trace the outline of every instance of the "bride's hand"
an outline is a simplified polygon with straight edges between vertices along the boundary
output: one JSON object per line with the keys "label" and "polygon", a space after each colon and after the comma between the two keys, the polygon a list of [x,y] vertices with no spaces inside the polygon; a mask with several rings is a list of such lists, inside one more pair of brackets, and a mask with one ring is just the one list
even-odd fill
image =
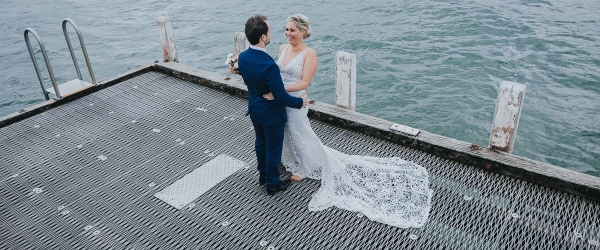
{"label": "bride's hand", "polygon": [[231,74],[239,74],[239,69],[237,68],[229,67],[228,69]]}
{"label": "bride's hand", "polygon": [[272,94],[271,92],[262,96],[264,97],[264,98],[271,101],[275,99]]}

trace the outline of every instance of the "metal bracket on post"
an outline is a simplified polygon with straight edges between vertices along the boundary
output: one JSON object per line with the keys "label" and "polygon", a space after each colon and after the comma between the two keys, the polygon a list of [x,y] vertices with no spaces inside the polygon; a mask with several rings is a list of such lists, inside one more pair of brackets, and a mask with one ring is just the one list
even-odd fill
{"label": "metal bracket on post", "polygon": [[503,81],[500,86],[493,123],[493,124],[489,147],[493,149],[509,153],[512,152],[516,135],[526,87],[526,85],[507,81]]}
{"label": "metal bracket on post", "polygon": [[163,53],[164,58],[164,62],[178,62],[178,56],[172,28],[171,21],[166,17],[158,17],[156,21],[157,21],[159,32],[160,41]]}
{"label": "metal bracket on post", "polygon": [[354,111],[356,110],[356,56],[350,53],[339,51],[336,55],[336,106],[344,108]]}

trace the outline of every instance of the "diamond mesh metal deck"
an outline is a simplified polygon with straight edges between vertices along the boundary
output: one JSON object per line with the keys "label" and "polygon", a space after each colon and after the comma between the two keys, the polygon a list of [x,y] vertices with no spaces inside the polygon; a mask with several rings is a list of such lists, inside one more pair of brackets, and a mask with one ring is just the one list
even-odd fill
{"label": "diamond mesh metal deck", "polygon": [[249,118],[244,115],[247,100],[156,72],[149,72],[10,125],[0,128],[0,249],[596,249],[600,249],[600,205],[592,201],[457,163],[362,134],[338,128],[315,120],[311,121],[315,131],[325,144],[346,153],[387,157],[398,156],[420,164],[428,169],[434,191],[433,208],[426,226],[418,229],[401,229],[373,222],[358,214],[334,208],[320,212],[308,212],[307,205],[311,194],[319,188],[319,181],[308,180],[294,184],[284,193],[271,197],[257,184],[258,175],[254,167],[241,169],[179,211],[153,195],[220,154],[225,154],[254,166],[253,135]]}

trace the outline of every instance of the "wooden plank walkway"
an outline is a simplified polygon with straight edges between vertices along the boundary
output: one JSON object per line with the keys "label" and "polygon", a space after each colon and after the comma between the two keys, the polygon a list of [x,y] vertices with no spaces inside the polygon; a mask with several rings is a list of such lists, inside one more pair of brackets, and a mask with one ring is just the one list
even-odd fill
{"label": "wooden plank walkway", "polygon": [[[600,249],[600,206],[598,202],[599,178],[576,173],[526,159],[483,149],[470,151],[467,143],[423,132],[417,138],[388,131],[390,122],[319,103],[312,105],[310,115],[313,129],[326,145],[346,153],[385,157],[398,156],[422,165],[430,171],[431,187],[434,191],[433,206],[428,223],[421,229],[401,229],[373,222],[358,214],[334,208],[319,212],[309,212],[307,206],[311,194],[318,189],[320,182],[309,180],[294,184],[285,192],[269,198],[258,184],[253,147],[254,136],[249,118],[245,116],[246,104],[244,86],[237,80],[226,80],[222,76],[172,63],[160,63],[129,72],[104,81],[97,87],[59,101],[50,101],[19,114],[4,117],[0,122],[0,249],[303,249]],[[174,209],[153,195],[221,154],[243,161],[249,167],[239,170],[181,210]]]}

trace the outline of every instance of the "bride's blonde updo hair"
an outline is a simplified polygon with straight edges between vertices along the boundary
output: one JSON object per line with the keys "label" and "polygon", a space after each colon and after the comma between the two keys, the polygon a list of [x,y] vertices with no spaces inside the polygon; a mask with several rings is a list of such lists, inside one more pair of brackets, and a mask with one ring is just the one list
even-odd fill
{"label": "bride's blonde updo hair", "polygon": [[298,29],[303,31],[304,29],[305,33],[302,38],[305,39],[309,38],[311,34],[310,27],[310,22],[308,18],[305,15],[301,14],[291,15],[287,20],[287,22],[294,22]]}

